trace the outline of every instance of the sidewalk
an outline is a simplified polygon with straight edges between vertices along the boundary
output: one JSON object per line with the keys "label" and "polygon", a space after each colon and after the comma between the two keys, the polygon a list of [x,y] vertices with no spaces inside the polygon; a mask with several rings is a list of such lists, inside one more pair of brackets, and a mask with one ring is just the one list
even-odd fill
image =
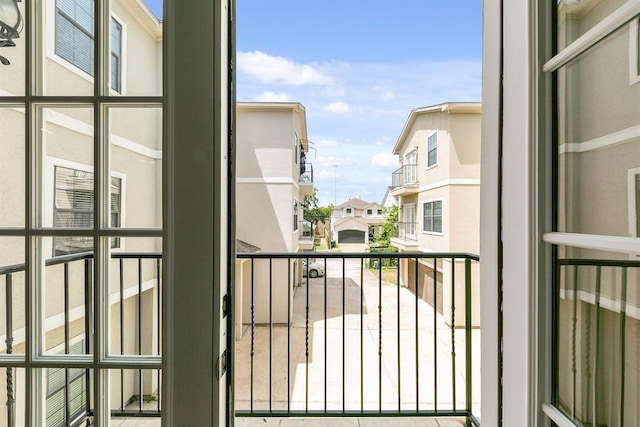
{"label": "sidewalk", "polygon": [[[407,290],[390,284],[378,285],[378,278],[366,269],[361,273],[359,260],[345,259],[345,279],[342,278],[342,260],[334,259],[326,262],[326,278],[309,279],[309,285],[297,289],[293,301],[293,314],[290,328],[275,324],[271,330],[273,345],[269,346],[270,327],[263,325],[254,327],[254,410],[274,410],[355,411],[402,410],[406,411],[451,410],[454,406],[454,378],[455,382],[455,408],[465,408],[465,353],[464,330],[456,330],[454,336],[439,314],[434,314],[432,307]],[[235,387],[237,410],[250,410],[251,358],[251,329],[246,324],[243,339],[236,344]],[[473,358],[473,397],[480,396],[479,359]],[[472,332],[472,355],[480,355],[479,329]],[[452,364],[452,343],[456,344],[455,375]],[[473,414],[479,417],[479,402],[473,400]],[[416,304],[418,315],[418,328],[416,332]],[[271,371],[268,365],[271,352]]]}

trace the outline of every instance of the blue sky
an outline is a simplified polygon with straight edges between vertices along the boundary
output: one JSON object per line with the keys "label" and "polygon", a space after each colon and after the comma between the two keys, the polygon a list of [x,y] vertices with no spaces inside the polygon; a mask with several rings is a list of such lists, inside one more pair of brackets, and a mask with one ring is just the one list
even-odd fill
{"label": "blue sky", "polygon": [[[397,1],[367,0],[237,0],[237,101],[276,101],[301,102],[306,108],[308,135],[314,149],[306,158],[314,165],[314,179],[321,205],[344,202],[351,197],[360,197],[371,202],[380,202],[399,162],[391,153],[411,109],[449,101],[481,101],[481,0],[401,0]],[[157,11],[159,0],[147,0],[152,10]]]}

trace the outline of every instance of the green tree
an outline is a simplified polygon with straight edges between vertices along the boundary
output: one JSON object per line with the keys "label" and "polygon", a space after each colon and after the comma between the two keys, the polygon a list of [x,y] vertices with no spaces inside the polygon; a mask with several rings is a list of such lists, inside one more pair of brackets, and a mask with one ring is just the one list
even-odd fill
{"label": "green tree", "polygon": [[383,224],[381,232],[376,240],[382,247],[386,247],[390,245],[390,241],[397,226],[398,218],[399,214],[399,210],[397,205],[393,205],[385,211],[386,219],[385,223]]}
{"label": "green tree", "polygon": [[333,209],[333,205],[331,204],[325,207],[318,205],[317,190],[318,189],[314,189],[314,195],[305,195],[302,202],[303,212],[303,216],[305,220],[310,222],[314,224],[318,221],[323,222],[330,217]]}

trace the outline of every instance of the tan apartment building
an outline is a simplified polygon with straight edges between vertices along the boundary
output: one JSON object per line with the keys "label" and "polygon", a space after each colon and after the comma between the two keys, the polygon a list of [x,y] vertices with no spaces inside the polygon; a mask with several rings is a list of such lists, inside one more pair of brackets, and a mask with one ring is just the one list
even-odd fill
{"label": "tan apartment building", "polygon": [[[42,60],[36,83],[38,94],[61,97],[55,102],[37,103],[29,113],[34,141],[28,150],[24,143],[27,118],[21,103],[0,107],[0,126],[3,136],[0,164],[1,199],[0,226],[17,228],[29,226],[50,231],[28,242],[20,236],[0,236],[0,262],[3,312],[0,333],[0,352],[25,356],[28,325],[37,324],[38,344],[29,352],[54,357],[64,354],[86,355],[93,353],[95,338],[87,313],[102,312],[105,320],[105,354],[112,356],[137,356],[160,357],[160,293],[162,206],[162,103],[148,102],[143,105],[113,102],[98,111],[81,97],[94,94],[93,2],[71,1],[43,2],[38,55]],[[159,95],[162,86],[161,63],[162,25],[141,1],[117,0],[110,5],[110,65],[104,88],[112,97]],[[43,403],[41,425],[75,425],[88,419],[92,393],[86,369],[47,368],[38,370],[37,380]],[[108,377],[110,410],[123,413],[131,409],[130,403],[158,395],[160,384],[159,370],[113,370]],[[11,58],[11,64],[0,69],[0,97],[25,96],[25,56],[9,50],[1,52]],[[32,295],[39,304],[34,324],[25,311],[28,283],[24,259],[27,242],[38,263],[32,270]],[[2,387],[2,395],[25,392],[25,370],[17,369],[12,372],[2,371],[3,382],[13,376],[11,387]],[[14,411],[16,425],[25,425],[25,400],[18,397],[13,405],[1,405],[0,420],[7,421],[7,411]],[[93,279],[96,247],[112,260],[100,267],[100,279],[105,285],[99,299],[93,300],[98,291]],[[100,228],[111,230],[108,237],[93,237],[96,219]],[[30,152],[30,182],[26,181],[26,156]],[[96,185],[102,186],[104,196],[98,201],[94,194]],[[96,150],[102,151],[102,163],[96,168]],[[36,215],[25,218],[26,203]],[[93,212],[97,202],[102,207],[98,216]],[[102,124],[98,133],[93,127],[98,119]],[[24,197],[27,187],[33,198]]]}
{"label": "tan apartment building", "polygon": [[355,197],[334,207],[332,211],[331,220],[332,239],[344,249],[351,247],[357,251],[363,251],[366,245],[380,233],[380,229],[386,220],[385,212],[383,206],[374,202],[369,202]]}
{"label": "tan apartment building", "polygon": [[[388,192],[398,200],[399,216],[395,234],[390,244],[402,252],[460,252],[479,253],[480,171],[480,137],[481,103],[464,102],[440,104],[412,110],[392,152],[399,157],[400,168],[392,174],[392,189]],[[437,286],[434,290],[434,262],[420,262],[418,266],[418,295],[430,302],[449,320],[456,315],[450,311],[452,294],[459,300],[457,306],[463,307],[464,265],[453,266],[446,260],[435,266]],[[400,265],[401,283],[415,283],[416,263],[410,260],[403,260]],[[441,283],[450,283],[450,275],[455,275],[456,290],[443,288]],[[479,311],[474,309],[474,319],[478,319]],[[478,284],[474,285],[475,292],[479,292]]]}
{"label": "tan apartment building", "polygon": [[[236,228],[237,238],[258,248],[263,252],[297,252],[310,251],[314,249],[312,225],[303,219],[302,203],[305,195],[312,195],[314,191],[312,165],[306,158],[309,151],[305,107],[299,103],[262,103],[238,102],[236,120],[237,129],[236,142],[238,159],[236,185]],[[242,323],[251,323],[251,301],[259,301],[252,316],[257,323],[269,323],[269,300],[273,313],[272,321],[276,323],[286,323],[294,286],[303,278],[299,263],[295,262],[288,266],[286,260],[275,260],[272,265],[256,261],[253,286],[249,276],[250,265],[246,263],[237,267],[236,319],[242,319]],[[238,338],[242,329],[238,327]]]}

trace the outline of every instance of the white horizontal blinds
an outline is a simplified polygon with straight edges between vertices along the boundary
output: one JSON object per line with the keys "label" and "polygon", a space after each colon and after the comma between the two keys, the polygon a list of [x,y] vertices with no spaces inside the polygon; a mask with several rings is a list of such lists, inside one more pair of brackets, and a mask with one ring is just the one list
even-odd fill
{"label": "white horizontal blinds", "polygon": [[[55,177],[55,188],[54,227],[58,228],[85,229],[93,229],[94,189],[94,174],[91,172],[57,166],[54,171]],[[62,255],[93,250],[93,238],[86,236],[76,236],[72,237],[54,237],[54,255]],[[119,227],[121,222],[121,178],[112,177],[110,181],[110,227]],[[117,245],[117,238],[112,241]]]}
{"label": "white horizontal blinds", "polygon": [[[69,425],[77,418],[85,413],[87,409],[87,370],[79,368],[48,368],[46,372],[46,426],[52,426],[56,427]],[[83,354],[85,342],[83,340],[70,346],[69,350],[69,354]],[[67,380],[69,381],[69,389],[68,391],[70,420],[67,422],[66,418]]]}
{"label": "white horizontal blinds", "polygon": [[57,55],[65,59],[90,75],[94,75],[94,4],[93,0],[56,0],[56,40],[55,47]]}
{"label": "white horizontal blinds", "polygon": [[432,202],[428,202],[424,203],[423,208],[423,231],[432,232],[442,232],[442,201],[436,201]]}
{"label": "white horizontal blinds", "polygon": [[437,144],[438,136],[437,138],[437,132],[428,137],[427,142],[427,154],[428,158],[427,162],[427,166],[434,166],[437,162]]}

